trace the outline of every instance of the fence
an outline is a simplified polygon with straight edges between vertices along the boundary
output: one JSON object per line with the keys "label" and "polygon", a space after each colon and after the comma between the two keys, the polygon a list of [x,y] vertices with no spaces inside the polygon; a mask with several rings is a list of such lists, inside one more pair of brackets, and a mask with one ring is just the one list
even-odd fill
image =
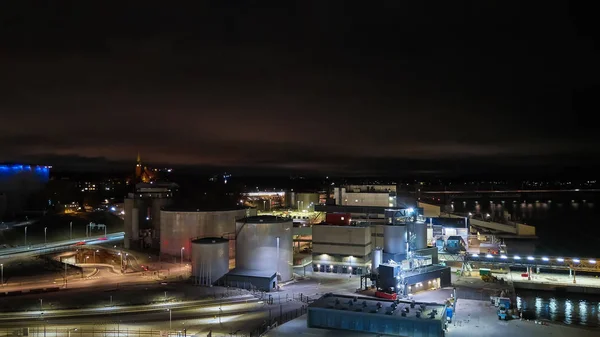
{"label": "fence", "polygon": [[167,337],[182,337],[186,336],[186,332],[182,331],[168,331],[154,330],[132,329],[125,328],[121,329],[111,324],[110,328],[106,327],[88,328],[58,328],[43,326],[20,328],[0,329],[0,337],[82,337]]}

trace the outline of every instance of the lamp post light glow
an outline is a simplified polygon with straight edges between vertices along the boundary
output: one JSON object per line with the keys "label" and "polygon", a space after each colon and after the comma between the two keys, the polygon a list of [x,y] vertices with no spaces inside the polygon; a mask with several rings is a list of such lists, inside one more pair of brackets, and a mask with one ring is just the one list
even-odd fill
{"label": "lamp post light glow", "polygon": [[48,243],[47,242],[47,227],[44,227],[44,244]]}
{"label": "lamp post light glow", "polygon": [[182,247],[181,248],[180,253],[181,255],[180,260],[180,264],[183,265],[183,257],[184,249],[186,248]]}
{"label": "lamp post light glow", "polygon": [[24,236],[24,241],[26,247],[27,245],[27,230],[28,226],[25,226],[24,231],[25,235]]}

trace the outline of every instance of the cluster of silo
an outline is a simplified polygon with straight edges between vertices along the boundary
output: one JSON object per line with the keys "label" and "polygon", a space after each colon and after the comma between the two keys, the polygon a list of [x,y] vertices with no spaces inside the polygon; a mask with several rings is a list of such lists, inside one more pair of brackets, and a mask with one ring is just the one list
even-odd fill
{"label": "cluster of silo", "polygon": [[240,220],[236,222],[236,269],[278,273],[278,281],[283,282],[292,279],[293,249],[292,231],[293,223],[291,219],[274,216],[252,216]]}
{"label": "cluster of silo", "polygon": [[[415,222],[407,222],[409,223],[383,225],[383,250],[387,259],[403,259],[407,253],[427,248],[427,226],[425,223]],[[376,271],[374,265],[374,260],[372,262],[372,268],[375,273]],[[376,251],[374,249],[373,254],[373,260],[375,257]]]}
{"label": "cluster of silo", "polygon": [[191,243],[191,256],[192,274],[195,284],[200,285],[211,286],[229,271],[229,240],[223,238],[210,237],[193,240]]}

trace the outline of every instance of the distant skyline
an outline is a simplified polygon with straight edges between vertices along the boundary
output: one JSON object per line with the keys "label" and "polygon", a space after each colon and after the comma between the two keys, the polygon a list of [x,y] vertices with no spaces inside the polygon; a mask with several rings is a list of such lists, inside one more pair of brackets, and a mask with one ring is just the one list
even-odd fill
{"label": "distant skyline", "polygon": [[346,2],[300,1],[265,3],[260,7],[199,4],[192,8],[175,8],[150,4],[99,8],[84,2],[33,8],[22,2],[0,4],[0,18],[2,22],[0,54],[0,162],[29,162],[55,165],[56,169],[128,169],[139,151],[144,161],[153,164],[246,172],[357,175],[524,173],[592,172],[599,167],[600,144],[594,115],[598,110],[595,96],[598,80],[597,23],[589,8],[575,8],[565,3],[475,3],[470,7],[440,1],[436,6],[395,1],[357,5]]}

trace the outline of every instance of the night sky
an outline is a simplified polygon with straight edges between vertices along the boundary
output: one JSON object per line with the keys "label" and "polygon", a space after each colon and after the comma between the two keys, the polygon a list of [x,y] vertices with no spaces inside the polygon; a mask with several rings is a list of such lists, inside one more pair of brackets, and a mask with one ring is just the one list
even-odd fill
{"label": "night sky", "polygon": [[147,162],[233,169],[342,173],[463,172],[542,169],[589,168],[598,164],[597,88],[598,74],[597,24],[592,8],[573,8],[566,2],[551,1],[539,2],[476,1],[472,4],[444,1],[430,3],[401,1],[318,1],[247,2],[263,5],[245,6],[229,1],[199,2],[194,7],[176,8],[169,2],[119,2],[118,6],[92,7],[88,1],[59,2],[64,5],[30,7],[23,1],[2,1],[0,7],[0,162],[28,162],[70,167],[90,165],[131,165],[139,151]]}

